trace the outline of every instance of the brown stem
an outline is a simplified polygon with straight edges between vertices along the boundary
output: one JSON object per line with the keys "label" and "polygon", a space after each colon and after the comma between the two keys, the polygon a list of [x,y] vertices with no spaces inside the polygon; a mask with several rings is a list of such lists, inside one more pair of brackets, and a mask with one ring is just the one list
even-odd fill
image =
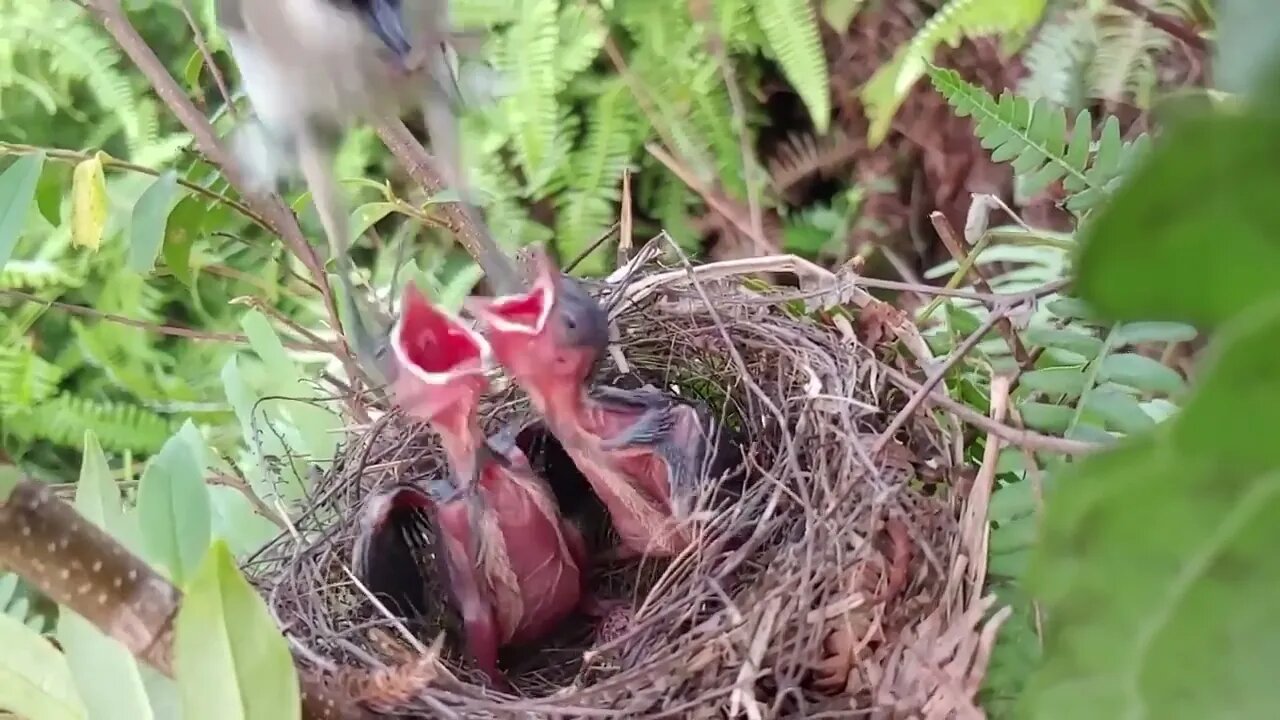
{"label": "brown stem", "polygon": [[[491,284],[501,292],[515,291],[520,285],[514,265],[496,245],[487,229],[469,213],[463,203],[451,202],[441,205],[442,222],[485,273]],[[387,117],[375,125],[377,133],[393,156],[398,160],[412,179],[428,193],[438,193],[446,186],[434,159],[410,132],[400,119]]]}
{"label": "brown stem", "polygon": [[[241,334],[209,331],[201,331],[183,327],[151,323],[82,306],[44,299],[32,294],[15,290],[0,289],[0,297],[10,297],[21,301],[44,305],[55,308],[70,314],[102,320],[170,336],[187,338],[191,340],[248,344],[248,338]],[[294,341],[285,341],[285,345],[292,349],[308,351],[331,351],[333,347],[324,343],[301,343]]]}
{"label": "brown stem", "polygon": [[[956,232],[942,212],[934,211],[929,216],[935,230],[946,248],[956,262],[963,266],[967,258],[967,254]],[[1030,368],[1031,357],[1008,317],[1001,316],[997,325],[997,329],[1008,344],[1021,369],[1025,371]],[[974,283],[982,292],[989,294],[995,293],[988,279],[978,263],[974,261],[970,268]]]}
{"label": "brown stem", "polygon": [[205,65],[209,69],[210,73],[228,111],[235,119],[236,113],[230,93],[220,70],[216,64],[205,40],[203,33],[193,15],[189,0],[179,3],[179,8],[193,34],[194,41]]}
{"label": "brown stem", "polygon": [[[0,566],[14,571],[47,597],[85,618],[107,636],[121,643],[137,658],[170,678],[174,677],[174,625],[181,606],[182,592],[95,524],[86,520],[72,506],[57,498],[48,486],[32,480],[21,480],[0,507]],[[300,668],[299,678],[302,695],[302,717],[311,720],[371,719],[373,715]]]}

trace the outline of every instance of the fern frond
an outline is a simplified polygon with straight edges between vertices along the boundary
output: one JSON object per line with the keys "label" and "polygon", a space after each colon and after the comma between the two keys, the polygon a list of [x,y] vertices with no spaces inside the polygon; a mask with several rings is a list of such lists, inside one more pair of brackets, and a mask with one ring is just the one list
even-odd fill
{"label": "fern frond", "polygon": [[46,260],[9,260],[0,271],[0,289],[40,290],[52,287],[75,288],[84,281],[56,263]]}
{"label": "fern frond", "polygon": [[111,451],[129,451],[146,454],[157,452],[177,427],[167,418],[138,406],[122,402],[94,400],[67,393],[63,393],[26,411],[3,416],[4,433],[29,441],[42,440],[67,447],[79,447],[86,430],[92,430],[98,437],[104,449]]}
{"label": "fern frond", "polygon": [[755,16],[784,75],[800,96],[808,109],[815,128],[821,135],[829,128],[831,110],[830,87],[826,57],[819,33],[816,14],[810,0],[754,0]]}
{"label": "fern frond", "polygon": [[1029,31],[1039,20],[1046,9],[1046,0],[951,0],[935,12],[913,38],[898,49],[890,62],[878,69],[859,94],[869,121],[868,142],[876,147],[887,134],[893,117],[910,90],[925,73],[937,47],[943,42],[955,48],[964,38],[996,34],[1014,34]]}
{"label": "fern frond", "polygon": [[607,35],[607,30],[599,6],[587,4],[581,5],[575,3],[562,8],[559,14],[559,42],[556,53],[556,83],[558,91],[562,91],[575,76],[589,68],[602,49]]}
{"label": "fern frond", "polygon": [[139,95],[127,74],[121,68],[122,54],[85,11],[77,6],[43,0],[18,0],[3,3],[0,13],[6,20],[0,24],[0,40],[14,43],[31,50],[39,51],[52,76],[62,82],[82,82],[101,109],[109,113],[115,124],[124,134],[131,156],[156,143],[159,136],[158,116],[152,103]]}
{"label": "fern frond", "polygon": [[29,347],[18,345],[14,346],[0,346],[0,413],[12,412],[22,408],[29,408],[55,394],[65,374],[61,368],[43,359]]}
{"label": "fern frond", "polygon": [[981,88],[966,82],[953,70],[930,67],[928,71],[935,86],[959,117],[973,116],[977,123],[975,133],[996,162],[1012,161],[1013,170],[1025,183],[1027,195],[1033,195],[1060,179],[1069,195],[1066,207],[1080,215],[1099,205],[1112,191],[1150,142],[1145,134],[1129,144],[1121,140],[1118,119],[1109,116],[1095,147],[1092,137],[1092,118],[1086,109],[1078,115],[1068,137],[1067,121],[1063,110],[1043,100],[1032,102],[1006,91],[998,100]]}
{"label": "fern frond", "polygon": [[[1097,40],[1088,75],[1091,93],[1094,97],[1119,102],[1131,99],[1137,107],[1145,108],[1149,106],[1156,79],[1156,57],[1171,46],[1171,39],[1166,33],[1152,26],[1144,19],[1124,9],[1109,6],[1100,10],[1095,17]],[[1189,18],[1192,14],[1191,0],[1137,0],[1157,12],[1174,17]]]}
{"label": "fern frond", "polygon": [[[639,145],[634,128],[635,106],[622,81],[616,81],[596,98],[588,113],[589,123],[586,137],[566,168],[565,191],[558,198],[556,236],[563,256],[572,257],[614,222],[621,179]],[[589,273],[604,269],[589,263],[582,271]]]}
{"label": "fern frond", "polygon": [[721,37],[730,53],[753,54],[768,43],[763,31],[752,12],[752,0],[719,0],[713,4],[713,11]]}
{"label": "fern frond", "polygon": [[785,193],[801,182],[811,177],[826,177],[848,167],[862,146],[860,142],[854,142],[838,130],[829,135],[819,137],[808,133],[792,134],[779,146],[768,162],[770,178],[775,189],[781,193]]}
{"label": "fern frond", "polygon": [[551,160],[557,133],[558,109],[556,96],[557,86],[557,49],[559,41],[559,0],[522,0],[520,16],[498,43],[498,68],[512,79],[514,90],[504,101],[504,107],[512,122],[517,156],[525,176],[525,188],[531,193],[540,188],[555,169]]}
{"label": "fern frond", "polygon": [[1084,103],[1087,91],[1087,74],[1095,47],[1095,28],[1092,15],[1084,9],[1077,9],[1061,14],[1043,25],[1022,57],[1028,72],[1018,85],[1018,94],[1031,100],[1044,99],[1067,108],[1080,108]]}

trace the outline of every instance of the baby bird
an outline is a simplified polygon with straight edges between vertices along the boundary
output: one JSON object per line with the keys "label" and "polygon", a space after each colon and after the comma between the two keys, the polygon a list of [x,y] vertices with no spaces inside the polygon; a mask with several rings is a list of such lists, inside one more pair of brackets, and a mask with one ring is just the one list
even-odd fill
{"label": "baby bird", "polygon": [[405,291],[401,315],[392,333],[391,345],[397,367],[392,384],[392,395],[407,414],[427,421],[439,436],[451,471],[451,482],[436,481],[430,487],[400,486],[371,501],[362,522],[355,565],[363,569],[364,580],[391,582],[373,553],[394,543],[402,526],[394,518],[425,512],[435,519],[450,594],[462,618],[465,643],[477,666],[499,687],[510,687],[497,665],[498,648],[540,640],[581,604],[586,564],[584,543],[575,526],[562,520],[550,488],[534,472],[514,442],[486,440],[479,426],[476,407],[489,382],[484,375],[491,351],[483,337],[429,303],[412,284]]}
{"label": "baby bird", "polygon": [[529,292],[490,299],[470,299],[467,308],[481,320],[497,360],[529,396],[530,400],[608,509],[613,524],[621,539],[620,556],[673,557],[693,541],[686,521],[691,517],[702,481],[717,479],[733,459],[733,449],[725,443],[705,407],[678,399],[651,386],[633,390],[604,387],[588,389],[592,371],[606,349],[608,338],[607,314],[573,279],[564,276],[541,248],[533,253],[535,280]]}

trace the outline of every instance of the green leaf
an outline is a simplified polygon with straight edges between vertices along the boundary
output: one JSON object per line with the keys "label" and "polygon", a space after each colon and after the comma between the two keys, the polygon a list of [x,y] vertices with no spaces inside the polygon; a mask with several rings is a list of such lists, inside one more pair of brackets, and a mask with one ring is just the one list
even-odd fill
{"label": "green leaf", "polygon": [[122,501],[119,489],[112,478],[108,462],[96,437],[92,430],[87,430],[84,435],[83,458],[79,481],[76,486],[75,505],[78,512],[108,533],[122,514]]}
{"label": "green leaf", "polygon": [[203,466],[188,443],[178,434],[167,440],[159,452],[151,459],[142,475],[138,491],[138,508],[141,520],[144,546],[149,556],[167,570],[171,579],[180,586],[188,581],[205,552],[210,539],[211,511],[208,491],[203,480]]}
{"label": "green leaf", "polygon": [[1072,408],[1054,404],[1035,402],[1024,402],[1018,406],[1026,425],[1036,430],[1051,433],[1064,433],[1071,422],[1073,414]]}
{"label": "green leaf", "polygon": [[162,253],[167,267],[179,281],[189,288],[193,286],[194,280],[190,265],[190,258],[194,241],[202,231],[208,214],[206,207],[193,196],[188,195],[178,202],[169,214],[166,226]]}
{"label": "green leaf", "polygon": [[37,208],[41,214],[53,227],[61,226],[62,218],[61,214],[64,195],[64,189],[69,173],[64,165],[53,164],[45,167],[41,173],[37,185],[35,195]]}
{"label": "green leaf", "polygon": [[352,238],[359,238],[372,226],[397,209],[396,204],[388,202],[370,202],[356,208],[351,217],[352,231]]}
{"label": "green leaf", "polygon": [[1174,442],[1192,451],[1217,453],[1228,459],[1232,468],[1265,468],[1280,467],[1274,435],[1275,428],[1280,426],[1280,364],[1274,361],[1280,353],[1280,298],[1260,306],[1223,329],[1216,341],[1205,353],[1203,370],[1195,394],[1187,402],[1174,427]]}
{"label": "green leaf", "polygon": [[39,634],[11,616],[0,613],[0,662],[0,707],[16,714],[25,720],[80,720],[88,716],[76,691],[66,659],[62,653]]}
{"label": "green leaf", "polygon": [[147,273],[151,271],[164,241],[169,214],[174,209],[174,199],[177,189],[177,175],[172,171],[166,171],[154,180],[142,194],[134,206],[130,227],[131,234],[128,258],[128,268],[137,273]]}
{"label": "green leaf", "polygon": [[1025,480],[1000,486],[992,495],[987,516],[991,522],[1002,523],[1027,515],[1035,511],[1036,503],[1034,492],[1034,483]]}
{"label": "green leaf", "polygon": [[1129,434],[1138,433],[1153,427],[1156,423],[1142,408],[1138,400],[1129,394],[1115,390],[1096,388],[1085,399],[1085,409],[1103,419],[1109,429]]}
{"label": "green leaf", "polygon": [[1158,392],[1172,395],[1181,392],[1185,386],[1183,379],[1177,372],[1148,357],[1131,353],[1117,353],[1103,358],[1098,379],[1125,384],[1145,392]]}
{"label": "green leaf", "polygon": [[322,463],[332,458],[338,444],[338,435],[335,431],[341,427],[341,420],[337,415],[314,403],[317,392],[315,388],[304,382],[296,366],[289,358],[285,348],[265,317],[257,311],[250,311],[242,319],[242,326],[254,350],[267,366],[274,381],[279,383],[280,395],[297,399],[281,404],[281,413],[287,416],[297,428],[313,462]]}
{"label": "green leaf", "polygon": [[1280,416],[1280,302],[1268,302],[1224,328],[1207,355],[1201,384],[1182,412],[1155,431],[1074,464],[1057,482],[1047,505],[1042,540],[1033,557],[1029,580],[1050,621],[1045,637],[1045,657],[1017,715],[1038,720],[1141,716],[1174,720],[1213,717],[1271,717],[1278,703],[1273,667],[1280,662],[1280,635],[1274,622],[1274,589],[1280,586],[1280,558],[1275,551],[1280,520],[1280,446],[1273,441]]}
{"label": "green leaf", "polygon": [[1060,329],[1034,326],[1028,328],[1024,334],[1024,341],[1032,345],[1067,350],[1088,359],[1096,357],[1102,346],[1102,341],[1094,335],[1069,329]]}
{"label": "green leaf", "polygon": [[1047,303],[1046,308],[1056,317],[1068,320],[1093,320],[1096,316],[1096,312],[1089,304],[1079,298],[1063,297]]}
{"label": "green leaf", "polygon": [[108,203],[102,153],[96,153],[92,156],[78,163],[73,172],[72,197],[72,241],[76,245],[97,251],[100,247],[106,227],[108,212]]}
{"label": "green leaf", "polygon": [[150,720],[153,715],[137,662],[130,651],[118,641],[103,634],[98,628],[78,614],[66,608],[60,608],[56,635],[66,657],[76,687],[84,703],[91,711],[94,720]]}
{"label": "green leaf", "polygon": [[1027,389],[1072,398],[1079,396],[1085,387],[1085,374],[1080,368],[1072,367],[1055,367],[1026,372],[1021,376],[1020,385]]}
{"label": "green leaf", "polygon": [[1116,344],[1121,346],[1153,342],[1173,343],[1190,341],[1199,334],[1194,327],[1182,323],[1166,322],[1135,322],[1123,325],[1116,330],[1117,334]]}
{"label": "green leaf", "polygon": [[1280,221],[1280,205],[1273,196],[1280,183],[1280,132],[1280,116],[1221,115],[1191,119],[1165,131],[1152,153],[1085,229],[1079,263],[1079,293],[1101,312],[1122,321],[1176,320],[1199,326],[1219,325],[1265,298],[1280,294],[1273,269],[1280,266],[1280,237],[1273,231]]}
{"label": "green leaf", "polygon": [[17,158],[0,176],[0,268],[1,270],[11,257],[26,223],[27,216],[33,201],[45,158],[43,151]]}
{"label": "green leaf", "polygon": [[219,539],[211,545],[189,586],[176,621],[175,660],[184,720],[297,720],[301,714],[298,678],[286,640],[274,623],[265,603],[240,573],[226,544]]}

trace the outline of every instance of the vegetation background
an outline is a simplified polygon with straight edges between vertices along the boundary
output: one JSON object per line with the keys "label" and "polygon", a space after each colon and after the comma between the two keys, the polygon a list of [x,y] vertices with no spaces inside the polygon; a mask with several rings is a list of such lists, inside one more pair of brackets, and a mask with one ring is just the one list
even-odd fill
{"label": "vegetation background", "polygon": [[[1004,450],[990,513],[990,582],[1016,613],[1002,628],[982,699],[992,717],[1274,717],[1280,700],[1268,675],[1280,659],[1280,632],[1266,609],[1280,578],[1274,552],[1280,509],[1272,416],[1277,412],[1274,200],[1279,133],[1271,69],[1279,43],[1265,2],[1226,0],[454,0],[457,23],[491,32],[483,56],[459,68],[474,109],[464,122],[465,149],[492,229],[508,247],[547,241],[588,276],[611,270],[614,243],[593,244],[614,225],[625,193],[643,238],[665,230],[696,258],[721,259],[785,252],[892,281],[883,294],[915,317],[938,356],[948,355],[987,319],[983,307],[910,290],[924,282],[1007,294],[1059,283],[1036,307],[996,327],[946,375],[948,393],[986,414],[993,373],[1013,377],[1013,418],[1028,429],[1119,447],[1078,462],[1033,447]],[[205,616],[187,621],[187,648],[220,648],[232,678],[238,640],[274,626],[261,606],[199,600],[253,594],[231,561],[260,547],[308,490],[308,466],[333,456],[343,406],[291,403],[289,397],[340,396],[343,347],[332,329],[326,274],[235,194],[100,21],[108,1],[0,0],[0,472],[43,480],[185,587]],[[193,688],[152,674],[73,613],[59,611],[12,574],[0,578],[0,707],[30,718],[168,717]],[[440,224],[440,198],[423,194],[368,127],[347,138],[339,162],[364,237],[355,262],[378,298],[410,278],[456,306],[481,275]],[[222,135],[235,123],[226,101],[236,73],[213,22],[213,1],[126,0],[123,11],[181,89]],[[248,704],[209,694],[215,717],[249,717]],[[307,197],[287,195],[307,236],[319,235]],[[287,697],[284,680],[241,687],[238,696]],[[200,627],[242,628],[217,641]],[[966,451],[978,463],[982,437]]]}

